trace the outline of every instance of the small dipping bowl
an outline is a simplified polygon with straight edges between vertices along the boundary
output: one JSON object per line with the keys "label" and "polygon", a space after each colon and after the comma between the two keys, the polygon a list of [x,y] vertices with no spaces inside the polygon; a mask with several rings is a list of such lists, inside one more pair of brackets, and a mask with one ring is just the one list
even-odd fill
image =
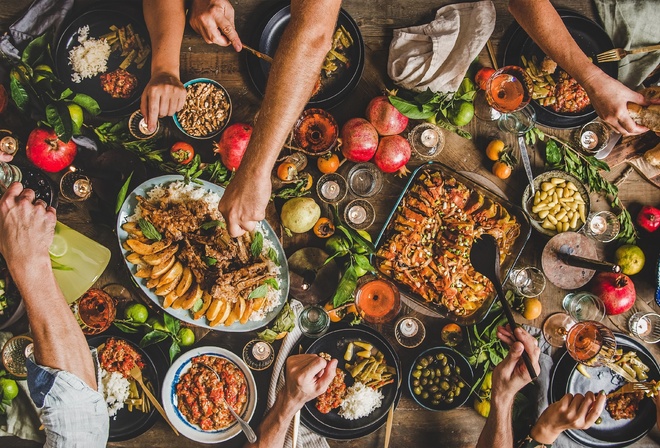
{"label": "small dipping bowl", "polygon": [[335,147],[339,134],[339,128],[337,122],[331,114],[322,109],[313,108],[304,111],[294,126],[293,132],[295,144],[304,153],[315,156],[319,156],[329,152]]}
{"label": "small dipping bowl", "polygon": [[[195,135],[185,130],[182,125],[180,119],[183,109],[173,115],[173,120],[177,128],[188,137],[201,140],[213,138],[223,131],[229,122],[232,114],[232,104],[231,99],[226,89],[221,84],[214,80],[206,78],[197,78],[184,83],[184,86],[189,94],[191,87],[197,84],[210,84],[218,88],[224,93],[228,106],[226,116],[219,126],[204,134],[200,135]],[[203,104],[199,106],[204,110],[211,109],[216,113],[220,110],[211,104],[207,105]],[[186,100],[188,103],[188,98]]]}

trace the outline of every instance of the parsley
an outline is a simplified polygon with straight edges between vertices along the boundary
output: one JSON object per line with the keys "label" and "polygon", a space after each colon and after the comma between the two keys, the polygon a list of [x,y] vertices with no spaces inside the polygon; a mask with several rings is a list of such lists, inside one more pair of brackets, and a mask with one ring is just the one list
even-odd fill
{"label": "parsley", "polygon": [[162,236],[157,230],[151,222],[144,218],[140,218],[138,221],[138,224],[144,236],[150,240],[160,241],[162,238]]}
{"label": "parsley", "polygon": [[257,231],[254,235],[250,250],[251,250],[252,256],[256,258],[260,256],[262,252],[263,248],[263,237],[262,233]]}

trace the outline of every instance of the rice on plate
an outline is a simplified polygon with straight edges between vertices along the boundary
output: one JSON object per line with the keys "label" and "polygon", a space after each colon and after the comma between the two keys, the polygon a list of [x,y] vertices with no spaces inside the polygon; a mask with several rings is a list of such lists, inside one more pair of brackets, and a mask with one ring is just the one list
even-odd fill
{"label": "rice on plate", "polygon": [[383,395],[381,391],[374,389],[359,382],[355,382],[352,386],[347,389],[347,392],[340,406],[339,415],[349,420],[355,420],[370,415],[376,409],[382,405]]}
{"label": "rice on plate", "polygon": [[108,407],[108,412],[110,417],[114,417],[118,411],[124,408],[125,402],[129,397],[130,393],[130,381],[118,372],[109,372],[104,369],[100,369],[99,392],[103,394],[105,400]]}
{"label": "rice on plate", "polygon": [[74,83],[80,83],[83,79],[90,78],[107,71],[107,62],[111,52],[111,47],[105,39],[97,39],[88,37],[90,27],[86,25],[78,29],[78,41],[80,44],[69,51],[69,63],[72,67],[72,73],[71,78]]}

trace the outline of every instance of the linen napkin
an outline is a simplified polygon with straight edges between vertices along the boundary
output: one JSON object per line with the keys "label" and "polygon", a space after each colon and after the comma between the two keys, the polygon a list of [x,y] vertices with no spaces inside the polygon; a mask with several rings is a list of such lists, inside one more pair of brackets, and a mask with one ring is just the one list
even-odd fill
{"label": "linen napkin", "polygon": [[456,92],[470,64],[482,49],[493,32],[496,15],[494,5],[490,0],[476,2],[450,5],[440,8],[436,13],[435,19],[428,24],[394,30],[394,35],[389,49],[388,74],[395,83],[406,89],[417,91],[431,90],[435,92]]}
{"label": "linen napkin", "polygon": [[[302,333],[297,323],[297,317],[303,309],[303,304],[294,299],[291,299],[290,305],[296,317],[296,326],[284,339],[274,364],[273,373],[268,393],[267,410],[272,407],[276,399],[278,393],[283,387],[285,383],[284,373],[286,360],[294,348],[298,346],[299,339],[302,337]],[[301,423],[299,428],[298,443],[298,447],[311,448],[329,448],[328,444],[324,438],[318,435],[307,428]],[[284,448],[292,448],[292,429],[293,425],[290,425],[285,439]]]}
{"label": "linen napkin", "polygon": [[[608,35],[612,38],[615,47],[629,49],[660,43],[660,9],[657,1],[639,0],[594,0],[597,11],[603,26]],[[628,87],[635,89],[647,78],[660,63],[660,51],[637,55],[629,55],[619,62],[619,80]]]}
{"label": "linen napkin", "polygon": [[[27,382],[26,380],[16,381],[21,391],[18,395],[7,408],[7,425],[0,425],[0,436],[15,436],[23,439],[36,441],[42,444],[45,442],[45,436],[43,431],[37,430],[41,424],[37,411],[33,402],[30,398]],[[4,345],[12,336],[12,334],[7,332],[0,332],[0,350]]]}

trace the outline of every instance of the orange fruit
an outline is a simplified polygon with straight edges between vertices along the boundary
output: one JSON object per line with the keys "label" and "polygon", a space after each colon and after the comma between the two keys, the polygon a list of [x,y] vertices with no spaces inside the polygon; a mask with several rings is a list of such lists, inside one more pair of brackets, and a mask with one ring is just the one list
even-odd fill
{"label": "orange fruit", "polygon": [[278,166],[277,171],[277,175],[280,180],[285,181],[290,181],[294,180],[297,176],[297,169],[294,163],[288,162],[283,162]]}
{"label": "orange fruit", "polygon": [[334,173],[338,168],[340,163],[339,158],[336,154],[329,154],[318,158],[317,163],[318,168],[321,173],[325,174]]}
{"label": "orange fruit", "polygon": [[505,146],[504,141],[497,139],[491,141],[488,145],[486,149],[486,154],[489,159],[493,161],[499,160],[501,153],[505,150]]}
{"label": "orange fruit", "polygon": [[302,191],[307,191],[311,189],[313,185],[313,177],[308,173],[299,173],[299,177],[300,179],[304,179],[306,182],[302,189],[304,190]]}
{"label": "orange fruit", "polygon": [[524,308],[523,317],[526,319],[531,320],[535,319],[539,317],[542,311],[542,305],[541,301],[537,298],[525,298],[524,303]]}
{"label": "orange fruit", "polygon": [[501,179],[506,179],[510,177],[512,171],[511,167],[506,162],[498,161],[493,164],[492,171],[494,175]]}

